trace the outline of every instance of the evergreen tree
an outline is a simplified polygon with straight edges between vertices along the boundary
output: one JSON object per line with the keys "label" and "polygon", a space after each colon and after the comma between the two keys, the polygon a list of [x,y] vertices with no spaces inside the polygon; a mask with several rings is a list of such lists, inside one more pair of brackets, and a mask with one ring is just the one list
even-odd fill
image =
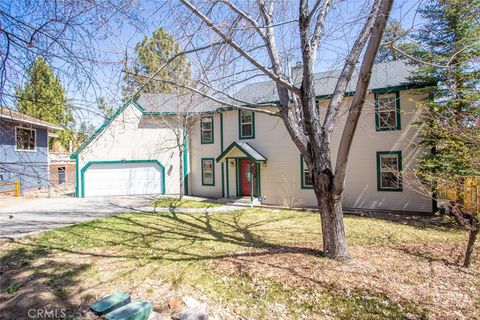
{"label": "evergreen tree", "polygon": [[413,55],[418,48],[417,44],[408,38],[408,32],[403,28],[398,20],[393,20],[387,25],[382,41],[382,45],[379,49],[376,59],[376,63],[383,62],[388,62],[395,61],[408,58],[402,53],[406,53],[408,55]]}
{"label": "evergreen tree", "polygon": [[413,79],[419,82],[436,84],[430,90],[430,100],[420,105],[423,113],[423,121],[422,142],[433,151],[423,157],[418,168],[418,174],[424,183],[432,187],[439,183],[457,188],[457,200],[463,201],[462,189],[466,178],[480,175],[479,161],[480,157],[480,113],[479,109],[480,67],[478,63],[480,55],[480,25],[477,20],[480,15],[480,0],[464,1],[456,0],[430,2],[420,9],[420,13],[426,22],[417,37],[422,51],[416,52],[420,62],[427,60],[428,64],[417,62],[419,68]]}
{"label": "evergreen tree", "polygon": [[[135,49],[133,65],[131,70],[127,70],[125,78],[126,85],[124,89],[124,93],[127,97],[132,94],[143,85],[146,84],[141,92],[150,93],[169,93],[174,92],[174,87],[170,84],[161,81],[155,80],[148,82],[148,76],[152,75],[163,66],[167,61],[180,52],[178,45],[170,34],[161,27],[153,33],[151,37],[146,37],[136,45]],[[186,84],[191,74],[190,65],[185,56],[180,56],[170,63],[162,70],[157,74],[155,78],[165,79],[174,81],[180,84]]]}
{"label": "evergreen tree", "polygon": [[109,118],[113,115],[113,111],[114,111],[113,107],[109,105],[106,101],[104,97],[100,97],[97,102],[99,111],[100,111],[104,118],[108,119]]}
{"label": "evergreen tree", "polygon": [[72,129],[74,122],[72,112],[72,108],[69,104],[60,80],[42,57],[37,57],[28,70],[28,75],[29,79],[24,83],[23,88],[16,87],[16,104],[19,111],[23,113],[60,126],[65,129],[58,133],[60,142],[64,148],[68,149],[68,141],[73,138]]}
{"label": "evergreen tree", "polygon": [[479,219],[464,204],[467,183],[472,184],[473,190],[477,190],[480,182],[480,68],[479,64],[480,50],[480,25],[477,20],[480,15],[480,0],[465,1],[461,0],[439,0],[427,4],[419,11],[426,21],[417,38],[422,48],[417,54],[418,58],[414,63],[418,64],[419,68],[413,79],[420,82],[436,84],[430,88],[430,99],[419,106],[423,116],[422,123],[422,143],[432,151],[422,158],[417,169],[417,175],[426,187],[431,189],[435,198],[439,185],[443,189],[456,191],[456,202],[449,201],[446,207],[459,226],[468,228],[469,233],[463,266],[470,266],[474,244],[480,230]]}

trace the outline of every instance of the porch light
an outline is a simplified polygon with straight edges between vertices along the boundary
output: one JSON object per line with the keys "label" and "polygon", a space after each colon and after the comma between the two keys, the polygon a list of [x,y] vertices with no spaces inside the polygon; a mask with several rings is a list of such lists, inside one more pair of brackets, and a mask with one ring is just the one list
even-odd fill
{"label": "porch light", "polygon": [[266,162],[262,162],[262,167],[266,167],[267,165],[267,163]]}
{"label": "porch light", "polygon": [[229,160],[230,167],[234,167],[235,164],[233,160],[231,160],[230,162]]}

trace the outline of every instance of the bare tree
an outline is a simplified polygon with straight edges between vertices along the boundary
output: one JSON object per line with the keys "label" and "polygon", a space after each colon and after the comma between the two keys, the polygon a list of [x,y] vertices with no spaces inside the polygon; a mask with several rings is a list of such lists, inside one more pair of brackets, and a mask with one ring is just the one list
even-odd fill
{"label": "bare tree", "polygon": [[[206,114],[204,108],[206,104],[211,105],[210,101],[203,97],[190,91],[178,90],[177,93],[157,94],[144,94],[140,96],[139,100],[142,104],[149,105],[153,107],[151,118],[160,118],[160,121],[168,130],[170,134],[166,136],[171,136],[174,141],[168,144],[168,148],[174,148],[178,156],[179,200],[182,200],[185,194],[185,186],[188,182],[186,173],[188,170],[188,155],[189,143],[188,138],[192,135],[198,124]],[[162,151],[167,151],[163,148]]]}
{"label": "bare tree", "polygon": [[[298,4],[298,14],[291,16],[284,14],[287,6],[291,9],[291,3],[259,0],[254,3],[243,4],[228,0],[216,1],[199,1],[179,0],[189,14],[180,19],[187,19],[190,31],[196,24],[197,28],[192,32],[201,34],[205,42],[219,44],[206,54],[196,51],[198,57],[193,63],[200,71],[197,86],[181,86],[220,103],[240,109],[264,113],[281,118],[291,138],[303,156],[312,174],[313,185],[321,217],[324,251],[327,257],[342,260],[348,258],[347,246],[341,204],[350,149],[367,92],[371,71],[392,5],[392,0],[373,0],[363,24],[359,29],[353,44],[347,52],[340,75],[337,81],[323,120],[317,107],[314,83],[314,71],[322,40],[328,37],[325,27],[327,17],[334,7],[334,1],[328,0],[309,1],[301,0]],[[259,101],[247,101],[228,92],[231,88],[262,74],[275,82],[279,102],[274,104]],[[360,62],[359,74],[355,92],[351,103],[338,150],[336,163],[332,164],[330,139],[340,113],[340,108],[353,73]],[[283,25],[298,23],[295,33],[301,41],[293,50],[301,56],[302,63],[300,87],[294,83],[285,70],[285,61],[292,55],[292,51],[282,50],[285,39],[277,38],[278,34],[284,34]],[[215,65],[222,67],[216,74],[216,81],[206,75]],[[243,61],[242,70],[235,69],[239,60]],[[214,95],[205,93],[206,88],[218,94]],[[220,86],[220,78],[226,86]],[[245,75],[241,81],[239,75]],[[175,81],[163,79],[169,83]],[[192,41],[194,47],[199,45]],[[251,76],[247,74],[258,72]]]}

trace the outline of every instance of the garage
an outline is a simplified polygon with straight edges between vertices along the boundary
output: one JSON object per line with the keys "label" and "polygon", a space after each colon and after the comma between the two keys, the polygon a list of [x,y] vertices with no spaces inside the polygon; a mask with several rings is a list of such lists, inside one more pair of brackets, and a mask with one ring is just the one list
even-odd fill
{"label": "garage", "polygon": [[81,171],[82,187],[82,196],[103,196],[126,195],[161,194],[165,192],[165,180],[164,168],[162,164],[155,160],[132,160],[128,161],[92,161],[85,165]]}

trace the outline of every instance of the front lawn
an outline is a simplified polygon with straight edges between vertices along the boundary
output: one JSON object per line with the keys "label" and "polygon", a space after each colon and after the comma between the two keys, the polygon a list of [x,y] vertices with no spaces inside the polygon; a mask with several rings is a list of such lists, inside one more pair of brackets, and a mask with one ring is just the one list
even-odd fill
{"label": "front lawn", "polygon": [[222,204],[206,201],[202,201],[187,199],[180,200],[177,198],[167,197],[163,197],[155,200],[152,204],[153,207],[164,208],[169,208],[173,209],[180,208],[210,208],[222,206]]}
{"label": "front lawn", "polygon": [[[292,211],[275,212],[263,209],[250,210],[221,213],[128,213],[43,233],[37,236],[1,244],[1,252],[0,308],[12,308],[12,303],[6,304],[8,300],[33,288],[47,289],[69,309],[75,311],[86,306],[101,296],[116,290],[123,290],[131,293],[134,299],[145,299],[151,301],[157,311],[165,310],[169,297],[189,295],[207,302],[217,319],[479,319],[480,271],[478,248],[476,250],[472,267],[467,270],[459,267],[466,239],[464,232],[440,226],[413,225],[370,218],[347,216],[345,219],[352,261],[343,264],[322,257],[320,223],[318,214]],[[14,293],[7,293],[7,288],[13,284],[18,285]]]}

